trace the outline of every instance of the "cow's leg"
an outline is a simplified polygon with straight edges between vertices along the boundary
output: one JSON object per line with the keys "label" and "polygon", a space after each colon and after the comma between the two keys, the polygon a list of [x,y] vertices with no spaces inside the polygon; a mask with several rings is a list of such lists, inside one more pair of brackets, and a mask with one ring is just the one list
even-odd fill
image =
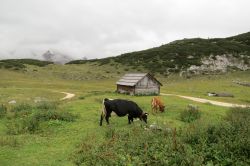
{"label": "cow's leg", "polygon": [[129,115],[128,116],[128,124],[131,124],[131,120],[133,123],[133,117]]}
{"label": "cow's leg", "polygon": [[109,125],[109,116],[106,116],[105,118],[108,125]]}
{"label": "cow's leg", "polygon": [[107,112],[107,114],[105,118],[107,123],[108,125],[109,123],[109,117],[111,117],[111,112]]}
{"label": "cow's leg", "polygon": [[100,122],[100,126],[102,126],[103,116],[104,115],[101,115]]}

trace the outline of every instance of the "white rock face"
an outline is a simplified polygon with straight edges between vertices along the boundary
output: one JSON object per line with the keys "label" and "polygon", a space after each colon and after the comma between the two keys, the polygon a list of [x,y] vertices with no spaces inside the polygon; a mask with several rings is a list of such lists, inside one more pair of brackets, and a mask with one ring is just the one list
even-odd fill
{"label": "white rock face", "polygon": [[[217,72],[215,71],[223,72],[227,72],[229,66],[230,67],[234,67],[244,71],[250,69],[250,57],[249,57],[245,55],[241,56],[241,58],[237,58],[231,55],[218,55],[214,56],[212,55],[208,58],[204,58],[201,60],[202,64],[203,65],[199,66],[193,65],[188,68],[187,71],[188,72],[195,74],[200,74],[206,72]],[[243,57],[247,57],[248,61],[248,64],[244,63]]]}

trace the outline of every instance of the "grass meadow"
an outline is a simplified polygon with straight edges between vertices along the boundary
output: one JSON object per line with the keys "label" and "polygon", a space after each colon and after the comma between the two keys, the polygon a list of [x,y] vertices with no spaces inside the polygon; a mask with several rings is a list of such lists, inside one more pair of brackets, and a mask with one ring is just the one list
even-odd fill
{"label": "grass meadow", "polygon": [[[120,139],[125,135],[119,135],[119,131],[132,134],[127,138],[136,140],[150,138],[157,142],[155,138],[160,137],[159,133],[147,134],[144,128],[147,127],[142,121],[135,121],[133,125],[128,125],[127,117],[119,118],[114,115],[111,117],[109,126],[104,122],[102,127],[99,126],[99,122],[102,98],[119,98],[132,100],[136,102],[144,111],[149,113],[148,124],[156,124],[164,128],[168,128],[172,131],[177,131],[177,135],[181,135],[181,131],[193,125],[207,126],[220,124],[225,118],[229,112],[229,108],[214,106],[208,103],[202,104],[172,96],[161,96],[167,108],[164,113],[152,114],[150,106],[151,96],[133,96],[117,94],[114,92],[116,89],[115,82],[126,72],[125,68],[120,67],[117,69],[111,66],[92,66],[88,64],[82,65],[49,65],[45,67],[38,67],[30,66],[24,71],[13,71],[0,69],[0,104],[2,107],[3,117],[0,110],[0,165],[10,165],[15,166],[26,165],[74,165],[105,164],[113,157],[122,163],[110,163],[113,165],[136,165],[140,164],[161,165],[167,164],[174,165],[172,162],[179,163],[179,165],[188,164],[193,165],[200,164],[194,162],[195,156],[191,151],[192,146],[188,147],[184,146],[187,150],[179,153],[186,155],[185,159],[175,157],[161,163],[162,164],[147,161],[153,161],[153,157],[157,162],[157,156],[147,156],[142,160],[131,157],[133,152],[119,152],[128,155],[116,156],[108,153],[117,150],[118,142],[120,141],[119,145],[126,149],[124,142]],[[198,76],[187,79],[183,79],[176,75],[172,75],[168,77],[164,77],[160,75],[156,76],[164,84],[160,92],[193,96],[228,102],[244,104],[250,104],[250,88],[234,84],[232,80],[250,81],[250,71],[244,72],[235,72],[222,75],[202,76]],[[187,108],[188,104],[197,105],[202,116],[194,122],[189,123],[182,121],[180,115]],[[219,92],[226,92],[234,94],[235,98],[211,98],[205,94],[212,91]],[[210,160],[198,160],[205,165],[218,163],[223,166],[222,159],[212,159]],[[88,146],[92,149],[101,149],[107,153],[101,154],[97,157],[98,162],[91,158],[97,153],[93,150],[88,152]],[[59,92],[67,92],[77,94],[74,98],[68,100],[60,101],[65,95]],[[237,160],[239,164],[249,164],[249,160],[242,159],[243,163]],[[114,144],[110,150],[105,143],[108,139],[110,144]],[[56,107],[46,106],[46,103],[56,103]],[[141,132],[141,136],[135,137],[133,131]],[[16,104],[9,104],[8,101],[16,100]],[[236,161],[230,158],[229,164]],[[83,154],[84,150],[92,156]],[[154,151],[161,151],[158,146]],[[142,138],[144,133],[149,137]],[[174,137],[171,131],[171,141]],[[245,139],[249,142],[249,136]],[[142,153],[137,152],[138,157]],[[191,161],[185,160],[189,157]],[[39,108],[39,104],[44,104],[40,107]],[[13,133],[14,129],[18,132]],[[177,152],[172,149],[173,153]],[[154,152],[147,152],[150,154]],[[181,163],[182,160],[186,162]]]}

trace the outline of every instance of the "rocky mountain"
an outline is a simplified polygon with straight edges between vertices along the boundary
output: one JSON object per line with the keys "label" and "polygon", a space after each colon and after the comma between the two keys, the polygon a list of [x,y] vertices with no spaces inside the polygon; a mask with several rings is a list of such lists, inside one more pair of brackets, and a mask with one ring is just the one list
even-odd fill
{"label": "rocky mountain", "polygon": [[229,70],[246,70],[250,69],[250,32],[226,38],[220,38],[206,39],[198,38],[186,39],[174,41],[164,45],[157,47],[141,51],[134,52],[123,54],[119,56],[101,59],[72,61],[67,64],[95,63],[99,63],[99,65],[119,63],[135,69],[141,70],[141,68],[150,72],[164,74],[168,75],[170,73],[180,73],[180,75],[199,74],[207,74],[221,72],[226,72]]}
{"label": "rocky mountain", "polygon": [[57,64],[64,64],[73,60],[73,58],[67,55],[65,55],[55,52],[53,52],[49,50],[42,55],[43,60],[53,62]]}

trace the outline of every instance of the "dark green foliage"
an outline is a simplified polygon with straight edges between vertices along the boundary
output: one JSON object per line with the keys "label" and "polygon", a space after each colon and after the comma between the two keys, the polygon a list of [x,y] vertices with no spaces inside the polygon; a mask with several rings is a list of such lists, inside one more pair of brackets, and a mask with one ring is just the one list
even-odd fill
{"label": "dark green foliage", "polygon": [[7,111],[7,110],[6,106],[2,105],[0,105],[0,118],[4,117],[6,115]]}
{"label": "dark green foliage", "polygon": [[32,105],[26,103],[22,103],[17,105],[16,105],[10,110],[13,112],[30,111],[31,111],[33,107]]}
{"label": "dark green foliage", "polygon": [[14,117],[23,117],[28,115],[32,113],[33,109],[34,109],[32,105],[26,103],[22,103],[17,105],[16,104],[13,108],[12,107],[10,111],[14,114]]}
{"label": "dark green foliage", "polygon": [[194,151],[192,152],[199,154],[202,158],[204,164],[211,163],[214,165],[249,165],[250,163],[250,109],[242,109],[238,108],[230,111],[224,121],[217,125],[212,125],[204,128],[201,124],[197,124],[192,126],[187,130],[183,136],[183,141],[191,146]]}
{"label": "dark green foliage", "polygon": [[237,42],[248,45],[249,47],[250,43],[250,39],[249,41],[250,36],[250,32],[246,32],[248,33],[245,33],[235,36],[227,38],[229,40],[237,41]]}
{"label": "dark green foliage", "polygon": [[10,69],[21,70],[19,69],[24,69],[26,66],[23,64],[13,61],[14,62],[6,61],[0,61],[0,68]]}
{"label": "dark green foliage", "polygon": [[11,113],[14,113],[14,116],[10,117],[9,121],[6,125],[8,134],[14,134],[29,133],[33,133],[37,132],[40,128],[40,124],[51,120],[56,120],[69,122],[73,122],[77,117],[77,116],[70,113],[62,110],[58,110],[57,107],[58,103],[52,102],[42,102],[35,106],[34,106],[27,104],[22,104],[18,105],[13,108],[12,107]]}
{"label": "dark green foliage", "polygon": [[191,122],[195,120],[200,118],[201,114],[197,106],[192,105],[188,105],[188,106],[182,113],[181,111],[180,117],[182,121],[187,122]]}
{"label": "dark green foliage", "polygon": [[85,99],[85,96],[79,96],[78,99],[83,100]]}
{"label": "dark green foliage", "polygon": [[36,120],[37,121],[42,121],[57,120],[71,122],[75,120],[76,116],[71,114],[72,113],[70,113],[63,111],[48,110],[46,111],[39,111],[34,114],[32,118]]}
{"label": "dark green foliage", "polygon": [[43,110],[56,110],[57,108],[58,103],[54,102],[42,102],[38,103],[36,107],[38,108],[36,109]]}
{"label": "dark green foliage", "polygon": [[88,137],[81,142],[71,156],[71,159],[75,165],[158,165],[239,165],[250,165],[250,159],[250,108],[245,109],[237,109],[231,110],[223,121],[218,124],[204,126],[201,121],[192,123],[188,128],[177,131],[173,129],[170,130],[162,125],[161,130],[146,130],[142,127],[136,126],[122,130],[118,130],[112,127],[106,128],[103,142],[97,142],[95,135]]}
{"label": "dark green foliage", "polygon": [[88,62],[88,60],[73,60],[75,61],[71,61],[65,64],[84,64]]}
{"label": "dark green foliage", "polygon": [[199,162],[196,161],[197,155],[188,155],[184,148],[177,144],[178,141],[175,134],[171,132],[146,131],[142,128],[138,127],[133,127],[131,131],[121,130],[117,130],[113,128],[109,128],[106,132],[106,137],[104,142],[100,143],[95,142],[95,136],[91,137],[81,143],[71,157],[71,158],[76,165],[138,165],[156,165],[154,166],[163,165],[192,165]]}
{"label": "dark green foliage", "polygon": [[26,68],[25,64],[30,65],[32,65],[36,66],[43,67],[49,64],[53,64],[53,62],[43,61],[31,59],[9,59],[5,60],[0,60],[0,68],[10,69],[19,70]]}

